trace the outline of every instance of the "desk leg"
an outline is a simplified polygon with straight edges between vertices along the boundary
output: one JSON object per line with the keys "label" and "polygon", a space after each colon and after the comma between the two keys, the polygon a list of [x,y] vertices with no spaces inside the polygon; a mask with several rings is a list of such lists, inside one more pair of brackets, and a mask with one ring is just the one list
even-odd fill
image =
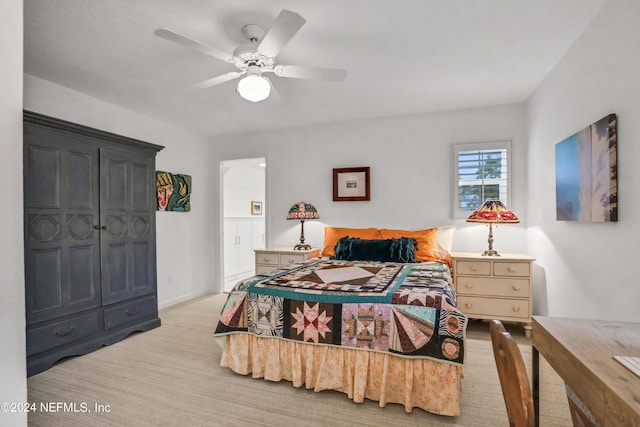
{"label": "desk leg", "polygon": [[539,390],[540,383],[539,378],[539,353],[535,346],[532,346],[532,394],[534,407],[535,421],[535,426],[539,427],[540,423],[540,418],[539,420],[540,413]]}

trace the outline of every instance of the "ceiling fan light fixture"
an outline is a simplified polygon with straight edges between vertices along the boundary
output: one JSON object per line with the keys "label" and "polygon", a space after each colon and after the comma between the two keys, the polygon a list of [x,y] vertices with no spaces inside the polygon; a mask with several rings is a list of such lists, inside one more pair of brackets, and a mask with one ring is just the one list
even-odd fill
{"label": "ceiling fan light fixture", "polygon": [[259,74],[249,74],[238,82],[237,89],[238,94],[243,98],[252,102],[258,102],[264,100],[269,96],[271,87],[269,81]]}

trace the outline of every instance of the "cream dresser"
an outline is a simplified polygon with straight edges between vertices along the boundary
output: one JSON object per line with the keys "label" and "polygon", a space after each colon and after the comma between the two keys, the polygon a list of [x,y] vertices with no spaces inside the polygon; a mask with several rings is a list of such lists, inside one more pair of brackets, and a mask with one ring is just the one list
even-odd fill
{"label": "cream dresser", "polygon": [[484,256],[479,253],[469,253],[453,252],[452,256],[454,267],[454,283],[456,290],[458,308],[470,318],[489,319],[523,323],[526,337],[531,337],[532,321],[532,274],[534,258],[521,254],[502,254],[498,256]]}
{"label": "cream dresser", "polygon": [[256,249],[255,252],[255,275],[266,273],[275,269],[285,268],[291,265],[320,255],[320,250],[316,248],[308,250],[295,250],[290,247],[270,247],[272,248]]}

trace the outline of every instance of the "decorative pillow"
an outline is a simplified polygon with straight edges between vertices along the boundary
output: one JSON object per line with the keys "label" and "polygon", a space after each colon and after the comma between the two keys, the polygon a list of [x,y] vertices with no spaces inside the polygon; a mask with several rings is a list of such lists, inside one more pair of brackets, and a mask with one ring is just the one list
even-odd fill
{"label": "decorative pillow", "polygon": [[455,230],[455,226],[446,226],[442,227],[438,227],[437,235],[435,244],[434,248],[434,252],[437,258],[442,261],[447,263],[451,267],[453,267],[453,264],[451,256],[454,234]]}
{"label": "decorative pillow", "polygon": [[382,238],[386,239],[406,237],[407,238],[412,238],[416,240],[415,257],[417,261],[438,261],[442,260],[435,254],[435,245],[438,228],[429,228],[431,229],[415,230],[404,230],[382,229],[380,231]]}
{"label": "decorative pillow", "polygon": [[366,240],[358,238],[351,238],[347,236],[340,239],[336,245],[335,250],[335,259],[352,261],[353,260],[373,261],[388,262],[415,262],[415,239],[411,238],[389,239],[370,239]]}
{"label": "decorative pillow", "polygon": [[324,244],[322,252],[322,256],[328,256],[330,257],[335,255],[334,249],[339,239],[346,236],[349,236],[353,238],[370,239],[381,239],[382,237],[378,229],[376,228],[345,228],[331,227],[327,226],[324,230]]}

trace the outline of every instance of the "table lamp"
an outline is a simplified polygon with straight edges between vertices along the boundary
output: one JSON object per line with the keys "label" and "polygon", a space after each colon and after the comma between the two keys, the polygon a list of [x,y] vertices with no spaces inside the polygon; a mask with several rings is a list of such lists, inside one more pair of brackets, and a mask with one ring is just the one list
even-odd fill
{"label": "table lamp", "polygon": [[304,221],[310,219],[319,219],[319,215],[315,207],[308,203],[304,202],[300,202],[293,205],[290,209],[287,216],[287,220],[301,220],[301,229],[300,242],[294,246],[293,250],[307,250],[312,249],[309,244],[305,244],[304,231]]}
{"label": "table lamp", "polygon": [[487,199],[483,205],[478,210],[473,212],[466,220],[466,222],[485,223],[489,223],[488,250],[484,251],[483,256],[500,256],[498,252],[493,249],[493,242],[492,225],[502,223],[518,223],[520,222],[516,215],[506,208],[500,200],[496,199]]}

